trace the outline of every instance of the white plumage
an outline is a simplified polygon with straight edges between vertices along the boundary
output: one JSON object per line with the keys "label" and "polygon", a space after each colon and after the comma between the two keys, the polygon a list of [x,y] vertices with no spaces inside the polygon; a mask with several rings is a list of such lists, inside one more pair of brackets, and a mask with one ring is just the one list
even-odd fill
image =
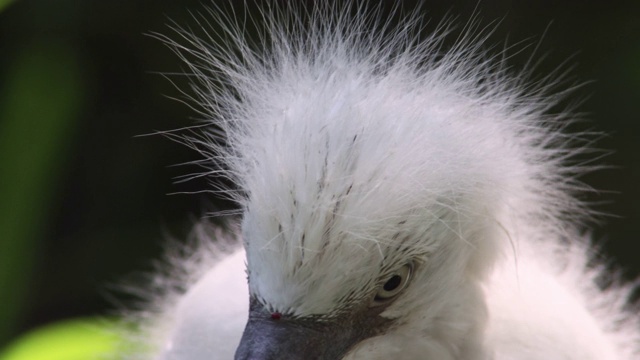
{"label": "white plumage", "polygon": [[[165,290],[144,316],[144,335],[154,350],[140,357],[167,360],[237,359],[462,359],[466,360],[547,359],[633,359],[640,356],[640,332],[637,316],[625,310],[627,289],[601,290],[594,284],[601,271],[586,265],[591,254],[580,228],[589,211],[574,196],[585,187],[574,178],[586,169],[570,161],[583,150],[579,134],[566,135],[562,130],[570,120],[568,114],[547,114],[559,97],[549,93],[553,80],[528,86],[523,76],[509,75],[502,60],[487,56],[481,49],[484,36],[469,34],[445,51],[441,40],[446,27],[428,39],[418,40],[419,17],[404,18],[399,29],[369,30],[381,25],[361,7],[351,16],[349,6],[318,6],[303,16],[265,11],[267,27],[257,49],[244,42],[242,28],[232,20],[225,27],[226,44],[214,45],[178,29],[188,46],[170,42],[178,54],[191,58],[189,65],[196,79],[199,102],[212,125],[186,140],[205,155],[212,173],[235,181],[239,190],[225,192],[241,205],[243,250],[234,250],[232,239],[223,252],[208,236],[201,236],[197,247],[186,256],[172,256],[171,276],[158,278]],[[220,128],[227,140],[219,141]]]}

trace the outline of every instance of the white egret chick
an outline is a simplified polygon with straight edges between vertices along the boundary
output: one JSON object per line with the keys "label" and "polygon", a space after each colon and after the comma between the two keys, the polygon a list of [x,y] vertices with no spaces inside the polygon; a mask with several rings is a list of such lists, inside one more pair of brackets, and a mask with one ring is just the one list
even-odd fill
{"label": "white egret chick", "polygon": [[[447,25],[427,39],[419,39],[419,15],[403,18],[397,30],[358,5],[314,5],[299,15],[266,10],[260,20],[267,23],[256,47],[244,39],[244,26],[212,13],[201,18],[225,23],[223,32],[206,39],[178,29],[183,40],[169,41],[175,51],[189,60],[200,107],[210,123],[185,140],[205,155],[210,175],[229,178],[238,188],[222,191],[238,203],[243,213],[237,236],[243,247],[231,245],[220,251],[215,239],[201,236],[198,247],[184,256],[174,256],[169,277],[159,277],[155,286],[170,289],[154,302],[143,323],[152,352],[134,358],[173,360],[405,359],[464,360],[630,360],[640,358],[639,318],[628,309],[629,288],[600,289],[596,284],[600,271],[590,265],[589,239],[582,233],[589,210],[575,195],[586,188],[575,178],[586,170],[573,157],[586,151],[583,135],[564,133],[570,114],[548,114],[560,99],[550,91],[556,84],[552,78],[528,85],[524,75],[510,74],[502,58],[488,56],[482,49],[485,36],[467,32],[449,49],[442,44]],[[213,37],[227,39],[222,45],[213,42]]]}

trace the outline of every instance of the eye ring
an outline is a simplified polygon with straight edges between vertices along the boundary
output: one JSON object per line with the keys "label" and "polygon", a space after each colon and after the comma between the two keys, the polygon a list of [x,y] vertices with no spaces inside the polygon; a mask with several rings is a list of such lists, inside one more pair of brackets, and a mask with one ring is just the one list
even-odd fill
{"label": "eye ring", "polygon": [[379,305],[388,301],[395,297],[406,287],[410,280],[413,270],[413,264],[407,264],[402,267],[390,275],[384,283],[380,285],[375,295],[373,305]]}

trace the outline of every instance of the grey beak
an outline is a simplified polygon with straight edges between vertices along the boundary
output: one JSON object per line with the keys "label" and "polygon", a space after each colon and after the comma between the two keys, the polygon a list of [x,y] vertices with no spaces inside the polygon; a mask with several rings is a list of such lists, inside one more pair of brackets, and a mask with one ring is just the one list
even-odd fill
{"label": "grey beak", "polygon": [[[240,343],[235,355],[235,360],[247,360],[306,359],[329,359],[322,354],[327,345],[325,338],[322,333],[314,329],[301,327],[285,320],[261,319],[250,319],[247,324]],[[339,359],[339,357],[333,357],[333,359]]]}
{"label": "grey beak", "polygon": [[376,334],[377,325],[368,321],[364,324],[353,320],[341,318],[328,320],[311,317],[307,318],[289,318],[285,315],[279,318],[274,317],[257,302],[252,300],[249,318],[240,343],[235,354],[235,360],[338,360],[344,357],[348,351],[361,341]]}

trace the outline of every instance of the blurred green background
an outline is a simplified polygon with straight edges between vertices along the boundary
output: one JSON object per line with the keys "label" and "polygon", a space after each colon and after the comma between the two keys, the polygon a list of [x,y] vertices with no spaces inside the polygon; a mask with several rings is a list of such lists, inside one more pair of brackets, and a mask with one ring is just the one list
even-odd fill
{"label": "blurred green background", "polygon": [[[197,169],[169,166],[198,158],[192,151],[159,136],[135,137],[156,130],[168,130],[193,124],[194,111],[168,97],[180,96],[178,90],[157,72],[181,72],[185,67],[163,44],[145,34],[155,31],[170,34],[169,19],[185,25],[194,24],[188,11],[202,11],[203,0],[24,0],[11,2],[0,0],[0,347],[29,329],[63,319],[108,314],[114,308],[112,286],[134,271],[150,269],[152,260],[160,255],[165,235],[184,237],[192,221],[206,211],[231,207],[209,195],[171,195],[167,193],[197,191],[206,187],[204,180],[175,184],[172,179]],[[446,14],[458,16],[460,24],[468,20],[476,7],[483,25],[497,19],[501,23],[490,41],[500,48],[507,38],[510,45],[525,39],[535,45],[510,59],[516,69],[529,59],[532,47],[540,43],[536,58],[547,55],[537,71],[544,75],[564,63],[574,64],[570,80],[589,82],[572,95],[587,122],[577,125],[578,130],[595,129],[609,134],[595,145],[614,152],[600,161],[612,167],[584,177],[584,181],[603,192],[590,196],[600,211],[614,215],[603,218],[594,233],[610,259],[628,279],[640,273],[640,118],[640,1],[481,1],[455,2],[424,0],[423,9],[432,20],[428,27],[433,29]],[[416,1],[404,1],[409,9]],[[187,88],[178,77],[178,85]]]}

